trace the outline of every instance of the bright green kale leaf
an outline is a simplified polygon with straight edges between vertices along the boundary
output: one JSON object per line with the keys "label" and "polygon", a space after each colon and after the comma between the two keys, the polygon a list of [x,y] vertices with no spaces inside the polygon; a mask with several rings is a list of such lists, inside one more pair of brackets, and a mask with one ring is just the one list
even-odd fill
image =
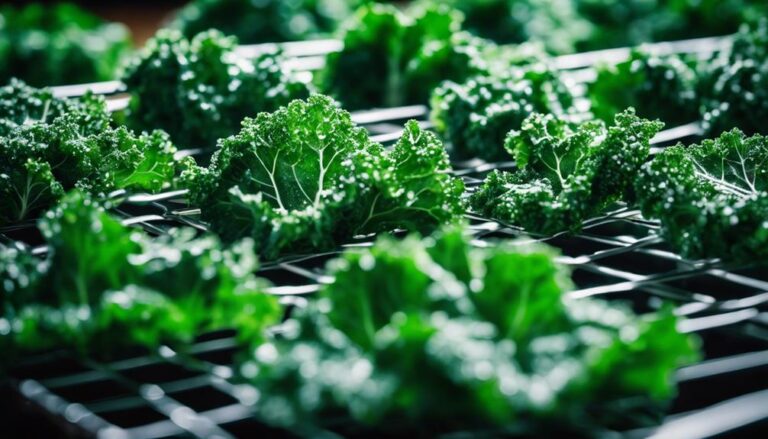
{"label": "bright green kale leaf", "polygon": [[35,217],[50,206],[68,190],[77,187],[93,194],[105,194],[118,189],[126,189],[156,192],[169,185],[175,174],[174,147],[165,133],[159,131],[137,135],[123,127],[109,128],[110,119],[103,98],[87,95],[79,100],[53,99],[49,91],[32,89],[16,82],[0,91],[0,112],[7,116],[3,123],[2,129],[5,135],[0,137],[0,225]]}
{"label": "bright green kale leaf", "polygon": [[592,155],[605,131],[604,125],[599,122],[587,122],[577,127],[552,115],[543,115],[538,113],[531,116],[524,121],[519,131],[515,130],[508,134],[505,143],[505,148],[514,158],[519,168],[529,170],[542,178],[548,179],[555,190],[561,190],[568,185],[568,180],[571,175],[584,172],[584,167],[587,163],[587,158]]}
{"label": "bright green kale leaf", "polygon": [[736,127],[748,134],[768,134],[768,128],[764,122],[768,117],[768,48],[768,19],[764,18],[752,26],[744,26],[735,37],[731,50],[726,52],[710,61],[715,66],[709,76],[700,87],[703,101],[703,127],[706,133],[713,136]]}
{"label": "bright green kale leaf", "polygon": [[333,32],[345,18],[351,15],[353,11],[364,0],[262,0],[257,2],[250,0],[194,0],[181,9],[172,26],[180,29],[189,38],[208,29],[216,29],[225,34],[235,36],[244,44],[287,41],[301,41]]}
{"label": "bright green kale leaf", "polygon": [[335,280],[321,291],[320,298],[286,324],[284,332],[254,350],[252,359],[243,363],[239,371],[262,391],[256,414],[269,423],[301,429],[330,427],[342,431],[435,435],[472,429],[520,434],[567,433],[610,427],[609,422],[627,406],[620,401],[639,400],[638,409],[653,407],[674,395],[672,375],[676,368],[697,358],[696,340],[675,330],[676,318],[669,308],[652,315],[637,316],[623,306],[590,299],[573,300],[564,294],[571,287],[566,270],[555,262],[552,248],[510,242],[474,249],[458,227],[425,240],[413,235],[399,242],[384,236],[372,248],[351,250],[328,265]]}
{"label": "bright green kale leaf", "polygon": [[583,221],[601,213],[616,202],[634,199],[633,182],[649,153],[649,141],[664,124],[638,118],[631,109],[616,115],[614,124],[607,128],[601,122],[587,122],[577,125],[550,115],[533,114],[524,122],[520,131],[510,131],[505,147],[515,157],[519,170],[513,172],[493,171],[470,198],[472,209],[484,215],[519,226],[532,233],[551,234],[563,231],[579,231]]}
{"label": "bright green kale leaf", "polygon": [[72,4],[61,4],[51,5],[36,3],[21,7],[5,5],[0,8],[0,84],[5,84],[14,76],[37,86],[92,82],[114,79],[119,65],[131,50],[130,34],[124,25],[116,23],[107,23]]}
{"label": "bright green kale leaf", "polygon": [[393,6],[373,3],[362,7],[345,27],[343,37],[344,47],[342,51],[329,54],[326,61],[326,67],[318,74],[317,82],[320,89],[343,103],[345,107],[352,109],[426,103],[432,90],[443,80],[462,81],[471,75],[484,71],[486,67],[481,51],[492,50],[492,44],[460,32],[461,16],[455,11],[439,5],[401,12]]}
{"label": "bright green kale leaf", "polygon": [[636,184],[638,203],[644,215],[662,221],[660,233],[672,247],[686,257],[697,259],[706,258],[719,258],[732,263],[756,263],[768,259],[768,224],[765,219],[768,212],[768,138],[758,135],[747,137],[737,128],[713,140],[705,140],[699,145],[684,146],[680,145],[666,149],[644,166]]}
{"label": "bright green kale leaf", "polygon": [[163,30],[148,42],[144,50],[127,68],[123,79],[133,95],[127,113],[128,126],[142,130],[161,128],[168,132],[176,144],[189,148],[214,147],[216,140],[236,133],[244,116],[253,116],[262,111],[272,111],[294,99],[307,96],[306,86],[293,78],[280,67],[281,58],[277,53],[267,52],[251,60],[240,59],[234,51],[237,40],[215,31],[204,32],[189,40],[183,37],[179,31]]}
{"label": "bright green kale leaf", "polygon": [[641,49],[633,50],[629,59],[618,64],[599,66],[596,79],[588,85],[588,94],[591,101],[591,111],[596,117],[610,122],[616,114],[629,107],[635,107],[639,116],[651,119],[660,119],[673,126],[680,125],[698,120],[699,116],[696,97],[696,73],[680,56],[672,56],[660,57]]}
{"label": "bright green kale leaf", "polygon": [[0,247],[0,273],[4,277],[3,312],[0,321],[2,343],[20,351],[67,347],[98,354],[114,352],[117,348],[136,344],[151,348],[163,343],[189,342],[201,331],[242,325],[244,340],[259,342],[266,326],[278,322],[281,313],[275,299],[263,293],[265,284],[252,275],[257,265],[252,241],[245,240],[225,250],[215,237],[194,238],[193,230],[177,230],[159,239],[150,239],[138,230],[124,226],[88,196],[74,190],[40,221],[39,225],[49,247],[45,260],[36,259],[28,250]]}
{"label": "bright green kale leaf", "polygon": [[365,210],[355,216],[355,223],[360,224],[354,229],[354,234],[366,234],[402,228],[417,231],[427,231],[440,224],[453,221],[465,212],[461,198],[464,191],[464,186],[461,180],[448,174],[452,169],[442,143],[430,132],[422,129],[416,121],[408,121],[401,137],[391,150],[376,150],[380,157],[372,157],[364,161],[364,166],[361,170],[360,180],[372,182],[371,190],[365,192],[357,207]]}
{"label": "bright green kale leaf", "polygon": [[190,163],[182,174],[183,186],[190,188],[190,202],[202,208],[202,218],[226,241],[250,235],[259,245],[259,253],[268,258],[291,252],[303,252],[331,248],[357,235],[402,228],[426,230],[459,217],[464,210],[460,198],[463,188],[461,181],[449,176],[450,166],[441,143],[430,133],[422,130],[416,122],[409,122],[399,142],[390,151],[370,140],[365,130],[352,124],[349,113],[338,108],[332,99],[317,94],[306,101],[297,100],[273,113],[261,113],[254,119],[245,119],[240,134],[221,140],[208,168],[202,168]]}
{"label": "bright green kale leaf", "polygon": [[433,93],[431,106],[432,110],[431,118],[437,131],[447,142],[452,158],[459,159],[481,158],[492,162],[507,158],[502,147],[506,135],[510,130],[519,129],[526,117],[536,112],[564,115],[573,112],[573,93],[559,78],[556,73],[540,66],[521,70],[515,70],[504,77],[484,76],[473,78],[462,84],[447,82],[442,85]]}

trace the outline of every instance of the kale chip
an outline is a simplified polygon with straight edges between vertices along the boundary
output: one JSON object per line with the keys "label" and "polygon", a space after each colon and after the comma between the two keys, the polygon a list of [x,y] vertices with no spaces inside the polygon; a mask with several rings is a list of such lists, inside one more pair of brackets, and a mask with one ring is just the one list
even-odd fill
{"label": "kale chip", "polygon": [[765,122],[768,118],[768,19],[763,19],[751,26],[743,26],[734,39],[731,49],[719,55],[710,62],[715,65],[708,77],[702,81],[701,90],[703,106],[703,128],[706,133],[713,136],[736,127],[748,134],[768,134],[768,127]]}
{"label": "kale chip", "polygon": [[33,218],[50,207],[67,191],[76,187],[95,195],[102,195],[118,189],[156,192],[170,185],[176,172],[175,148],[163,131],[136,134],[124,127],[112,128],[104,99],[89,94],[76,100],[54,98],[49,90],[33,89],[18,81],[0,89],[0,214],[0,225]]}
{"label": "kale chip", "polygon": [[577,125],[551,115],[533,114],[523,124],[521,130],[510,132],[504,145],[515,158],[519,170],[513,172],[493,171],[470,198],[470,204],[473,210],[483,215],[521,227],[528,232],[548,235],[564,231],[579,231],[584,221],[601,213],[616,202],[634,199],[633,186],[636,176],[649,155],[649,141],[664,125],[660,122],[641,119],[630,109],[616,115],[614,125],[607,127],[600,121],[591,121]]}
{"label": "kale chip", "polygon": [[[696,340],[675,330],[677,318],[667,308],[656,314],[637,316],[624,306],[591,299],[572,299],[565,294],[571,286],[566,270],[555,262],[552,248],[510,241],[473,249],[460,228],[453,228],[428,239],[412,235],[401,241],[382,236],[371,249],[351,249],[328,265],[335,280],[320,291],[320,298],[286,324],[280,334],[254,350],[251,358],[240,366],[241,373],[262,391],[256,406],[257,416],[269,423],[305,431],[315,428],[332,428],[346,432],[428,436],[475,429],[496,435],[588,432],[597,427],[608,427],[616,416],[631,418],[633,410],[657,406],[676,393],[671,379],[676,368],[698,358]],[[621,404],[632,399],[636,404]]]}
{"label": "kale chip", "polygon": [[646,217],[659,219],[661,223],[660,235],[677,251],[689,259],[720,258],[726,263],[751,264],[768,261],[768,167],[768,137],[757,135],[749,137],[736,128],[716,137],[687,147],[681,144],[664,150],[643,167],[636,184],[639,206]]}
{"label": "kale chip", "polygon": [[433,5],[427,8],[415,8],[402,12],[392,5],[374,4],[361,7],[345,27],[342,37],[344,44],[343,51],[328,54],[325,68],[318,73],[316,80],[319,89],[342,102],[346,108],[354,109],[428,103],[430,92],[443,80],[462,81],[472,75],[488,71],[491,59],[498,58],[497,62],[503,63],[505,59],[510,61],[517,56],[512,50],[505,52],[491,43],[461,32],[461,15],[445,6]]}
{"label": "kale chip", "polygon": [[24,125],[31,125],[37,123],[47,124],[59,117],[69,113],[77,113],[82,115],[81,119],[84,132],[88,134],[96,134],[105,129],[109,124],[109,116],[105,109],[103,98],[88,93],[79,99],[69,99],[55,98],[50,89],[30,87],[23,81],[14,78],[6,85],[0,88],[0,136],[7,136],[15,129]]}
{"label": "kale chip", "polygon": [[510,130],[519,129],[523,121],[530,115],[537,112],[563,116],[574,112],[574,94],[571,88],[561,80],[556,72],[540,65],[525,68],[516,69],[504,76],[490,75],[474,77],[464,83],[446,82],[433,92],[431,104],[431,118],[437,132],[444,138],[453,159],[466,159],[479,158],[489,161],[498,161],[507,158],[502,146],[506,135]]}
{"label": "kale chip", "polygon": [[316,94],[305,101],[297,100],[272,113],[261,113],[254,119],[246,119],[239,134],[220,141],[209,167],[199,167],[190,161],[181,176],[182,185],[190,189],[190,202],[202,209],[202,218],[227,242],[247,235],[255,238],[260,254],[267,258],[274,258],[286,253],[299,253],[332,248],[358,235],[403,228],[417,230],[427,230],[442,223],[452,221],[463,213],[463,182],[449,175],[450,165],[441,143],[431,133],[420,128],[416,122],[407,123],[402,137],[391,150],[371,141],[363,128],[355,126],[347,112],[338,108],[333,100]]}
{"label": "kale chip", "polygon": [[639,116],[651,119],[660,119],[672,126],[681,125],[699,120],[698,102],[696,90],[698,77],[695,69],[680,56],[674,55],[660,57],[640,48],[633,50],[629,59],[618,64],[598,66],[596,79],[588,84],[588,95],[591,101],[591,110],[595,117],[610,122],[616,114],[629,107],[634,107]]}
{"label": "kale chip", "polygon": [[251,60],[240,59],[234,51],[237,40],[215,31],[204,32],[189,40],[176,30],[161,30],[127,68],[123,78],[132,95],[127,114],[127,125],[139,130],[162,129],[169,133],[175,144],[185,148],[212,148],[218,139],[234,134],[238,129],[243,118],[253,116],[262,111],[272,111],[294,99],[305,97],[308,93],[306,85],[296,80],[281,68],[281,56],[274,52],[266,52]]}
{"label": "kale chip", "polygon": [[281,315],[276,299],[262,292],[266,285],[252,274],[257,266],[252,241],[246,239],[224,250],[215,237],[194,238],[192,229],[174,231],[158,239],[152,239],[138,230],[123,225],[90,197],[74,190],[40,220],[39,227],[46,240],[48,252],[44,260],[33,256],[28,249],[0,246],[0,269],[4,290],[0,300],[0,344],[19,352],[68,347],[96,355],[115,353],[119,348],[137,345],[153,348],[162,343],[189,343],[200,331],[235,326],[241,327],[240,336],[249,342],[258,342],[266,326],[278,322]]}
{"label": "kale chip", "polygon": [[121,63],[133,48],[127,27],[117,23],[107,23],[72,4],[64,3],[52,5],[34,3],[20,8],[9,5],[0,6],[0,84],[6,84],[11,78],[16,77],[36,86],[69,84],[100,81],[114,79]]}

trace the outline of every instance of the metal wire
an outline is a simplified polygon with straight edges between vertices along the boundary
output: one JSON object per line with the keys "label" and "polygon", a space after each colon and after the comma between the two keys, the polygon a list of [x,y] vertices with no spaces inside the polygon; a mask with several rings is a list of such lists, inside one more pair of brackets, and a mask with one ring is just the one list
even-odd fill
{"label": "metal wire", "polygon": [[[704,353],[702,362],[678,370],[675,376],[680,390],[665,421],[658,427],[620,433],[626,437],[692,438],[760,431],[768,421],[768,289],[768,274],[763,267],[726,267],[719,260],[689,261],[671,251],[657,235],[658,224],[621,205],[614,210],[587,222],[578,235],[529,236],[517,227],[470,213],[466,215],[473,244],[481,247],[496,239],[533,239],[561,249],[560,261],[571,268],[576,288],[568,294],[575,298],[598,296],[605,299],[628,301],[640,312],[656,309],[664,302],[672,302],[678,315],[685,317],[679,329],[700,335]],[[203,335],[189,350],[181,353],[165,346],[153,352],[106,363],[80,359],[61,351],[30,357],[12,372],[17,392],[59,418],[62,424],[74,425],[88,435],[109,438],[154,438],[174,436],[208,437],[275,436],[280,433],[256,421],[253,410],[259,390],[236,380],[235,341],[232,330]],[[287,307],[303,305],[305,298],[332,280],[323,270],[326,262],[347,248],[372,245],[374,236],[357,239],[337,251],[309,255],[296,255],[262,265],[258,274],[271,280],[275,286],[270,289]],[[117,192],[110,195],[120,205],[114,212],[124,218],[123,223],[139,225],[154,234],[165,233],[169,227],[183,225],[206,229],[196,218],[197,211],[183,204],[184,190],[152,195]],[[365,126],[383,143],[397,139],[404,119],[416,118],[426,125],[426,108],[418,106],[354,113],[353,120]],[[464,179],[471,192],[492,169],[514,169],[514,162],[490,163],[477,160],[454,164],[454,174]],[[698,134],[696,123],[662,132],[653,141],[656,151],[677,140]],[[0,231],[7,234],[33,226],[28,223]],[[311,432],[315,437],[336,437],[332,431]],[[564,58],[573,65],[581,58]],[[36,247],[36,253],[45,253],[45,247]]]}

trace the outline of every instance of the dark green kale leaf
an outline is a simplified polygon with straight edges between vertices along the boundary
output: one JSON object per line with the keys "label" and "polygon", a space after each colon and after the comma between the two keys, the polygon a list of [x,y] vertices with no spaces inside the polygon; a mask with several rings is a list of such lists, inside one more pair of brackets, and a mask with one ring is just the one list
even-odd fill
{"label": "dark green kale leaf", "polygon": [[672,126],[680,125],[698,120],[699,116],[696,92],[697,78],[695,71],[681,57],[676,55],[660,57],[642,49],[637,49],[632,51],[629,59],[618,64],[598,66],[596,79],[588,85],[588,95],[591,101],[591,111],[596,117],[610,122],[616,114],[629,107],[635,107],[639,116],[651,119],[659,119]]}
{"label": "dark green kale leaf", "polygon": [[317,94],[305,101],[297,100],[273,113],[261,113],[254,119],[245,119],[240,134],[221,140],[208,168],[199,167],[190,162],[182,175],[182,184],[190,189],[190,202],[202,208],[202,218],[226,241],[246,236],[252,236],[259,245],[259,253],[268,258],[291,252],[304,252],[331,248],[357,235],[402,228],[425,230],[458,217],[464,212],[460,197],[464,187],[461,181],[449,175],[450,165],[442,145],[432,134],[421,129],[416,122],[409,122],[399,142],[389,151],[370,140],[366,131],[352,123],[349,113],[338,108],[332,99]]}
{"label": "dark green kale leaf", "polygon": [[124,226],[87,195],[74,190],[40,220],[39,225],[48,245],[45,259],[39,260],[27,250],[0,246],[0,273],[5,280],[0,319],[0,344],[10,346],[17,352],[66,347],[101,355],[112,353],[121,347],[137,345],[153,348],[162,343],[187,343],[203,330],[241,326],[243,341],[256,342],[263,337],[265,327],[278,321],[281,314],[275,298],[263,293],[266,284],[252,276],[257,264],[252,241],[246,240],[224,249],[215,237],[194,238],[193,230],[177,230],[159,239],[151,239],[137,229]]}
{"label": "dark green kale leaf", "polygon": [[305,40],[333,32],[364,0],[263,0],[259,1],[245,0],[194,0],[180,10],[172,26],[181,30],[186,37],[191,38],[201,32],[214,28],[225,34],[235,36],[244,44]]}
{"label": "dark green kale leaf", "polygon": [[503,77],[493,75],[475,77],[462,84],[451,82],[444,83],[433,93],[431,105],[431,118],[437,131],[446,141],[452,158],[457,159],[481,158],[488,161],[499,161],[507,158],[502,146],[506,135],[510,130],[519,129],[523,121],[530,115],[537,112],[553,114],[563,116],[573,112],[574,95],[571,89],[561,81],[555,72],[539,65],[531,68],[517,69]]}
{"label": "dark green kale leaf", "polygon": [[708,139],[697,145],[672,147],[665,150],[644,166],[636,184],[639,206],[646,217],[659,219],[661,223],[660,233],[676,251],[691,259],[719,258],[729,263],[744,264],[760,263],[768,258],[768,169],[768,138],[760,135],[749,137],[737,129],[723,133],[714,140]]}
{"label": "dark green kale leaf", "polygon": [[[655,9],[656,15],[649,17],[664,26],[651,26],[654,30],[654,41],[672,40],[730,34],[736,32],[741,24],[757,21],[768,14],[768,4],[762,0],[665,0],[661,1],[657,0],[661,7]],[[629,27],[625,22],[618,25],[625,28]],[[638,3],[650,3],[643,0],[634,0]]]}
{"label": "dark green kale leaf", "polygon": [[519,226],[531,233],[552,234],[564,231],[579,231],[583,221],[601,213],[616,202],[634,199],[633,182],[649,153],[649,141],[664,125],[640,118],[630,109],[616,115],[614,124],[607,128],[598,120],[577,125],[551,115],[533,114],[524,122],[520,131],[510,131],[504,147],[515,157],[519,170],[513,172],[493,171],[470,198],[471,208],[480,214]]}
{"label": "dark green kale leaf", "polygon": [[109,128],[110,117],[103,98],[91,95],[75,100],[53,98],[48,90],[32,89],[19,82],[15,82],[0,90],[0,115],[5,116],[0,128],[4,135],[0,135],[0,225],[32,218],[48,208],[68,190],[77,187],[96,195],[122,189],[157,192],[170,184],[175,175],[176,164],[173,156],[176,150],[165,133],[158,131],[136,135],[125,127]]}
{"label": "dark green kale leaf", "polygon": [[581,51],[626,46],[635,46],[646,42],[676,40],[729,34],[738,30],[740,24],[764,16],[768,11],[768,5],[762,0],[626,0],[619,2],[612,0],[577,0],[575,3],[580,16],[592,23],[591,33],[580,36],[576,44],[577,49]]}
{"label": "dark green kale leaf", "polygon": [[105,109],[105,105],[102,98],[89,93],[78,99],[71,99],[55,98],[50,89],[29,87],[24,81],[12,79],[8,84],[0,88],[0,136],[8,136],[16,127],[38,123],[49,123],[63,114],[75,112],[83,114],[82,123],[86,132],[95,134],[107,128],[109,124],[109,115]]}
{"label": "dark green kale leaf", "polygon": [[768,4],[762,0],[522,0],[419,0],[420,4],[446,4],[463,12],[466,17],[465,27],[476,35],[503,43],[518,43],[526,41],[543,42],[548,51],[559,54],[626,46],[635,46],[643,43],[730,34],[738,30],[739,24],[765,17],[768,12]]}
{"label": "dark green kale leaf", "polygon": [[175,143],[186,148],[213,147],[217,140],[236,133],[243,118],[253,116],[262,111],[272,111],[294,99],[305,97],[308,92],[306,86],[292,77],[280,67],[281,58],[277,52],[266,52],[251,60],[240,59],[234,51],[238,40],[215,31],[204,32],[189,40],[183,37],[179,31],[163,30],[148,42],[144,50],[127,68],[123,78],[132,95],[127,114],[128,125],[138,130],[163,129],[170,134]]}
{"label": "dark green kale leaf", "polygon": [[107,23],[74,5],[66,3],[52,5],[36,3],[21,7],[6,5],[0,7],[0,85],[15,77],[37,86],[92,82],[114,79],[119,65],[131,50],[132,46],[128,29],[120,23]]}
{"label": "dark green kale leaf", "polygon": [[570,53],[574,51],[576,42],[590,33],[592,25],[578,14],[573,1],[567,0],[451,0],[447,1],[419,0],[420,4],[443,4],[461,11],[466,17],[465,28],[476,35],[501,43],[521,43],[533,40],[542,43],[549,53]]}
{"label": "dark green kale leaf", "polygon": [[710,61],[715,66],[700,87],[703,101],[703,127],[706,133],[713,136],[736,127],[748,134],[768,134],[768,128],[765,123],[768,118],[768,48],[768,19],[764,18],[752,26],[743,26],[735,38],[731,50],[727,51]]}
{"label": "dark green kale leaf", "polygon": [[329,54],[326,61],[326,67],[318,73],[316,81],[321,90],[342,102],[346,108],[390,107],[411,104],[423,104],[428,101],[430,92],[443,80],[463,81],[470,76],[487,70],[487,56],[482,55],[484,51],[494,51],[493,44],[460,32],[461,16],[451,9],[438,5],[401,12],[394,6],[374,3],[361,8],[345,27],[342,37],[345,46],[342,51]]}
{"label": "dark green kale leaf", "polygon": [[636,316],[625,307],[591,299],[571,299],[565,293],[571,286],[566,270],[554,261],[555,251],[544,246],[510,242],[474,249],[458,227],[425,239],[413,235],[399,242],[384,236],[371,248],[350,250],[328,265],[335,280],[321,291],[319,299],[285,325],[285,331],[254,350],[252,358],[241,365],[240,372],[262,391],[255,413],[267,422],[304,431],[331,427],[345,431],[427,436],[476,429],[501,435],[589,432],[596,427],[606,428],[615,415],[626,416],[624,400],[640,401],[639,409],[657,406],[676,392],[671,378],[676,368],[697,358],[696,340],[675,330],[677,319],[669,308],[652,315]]}

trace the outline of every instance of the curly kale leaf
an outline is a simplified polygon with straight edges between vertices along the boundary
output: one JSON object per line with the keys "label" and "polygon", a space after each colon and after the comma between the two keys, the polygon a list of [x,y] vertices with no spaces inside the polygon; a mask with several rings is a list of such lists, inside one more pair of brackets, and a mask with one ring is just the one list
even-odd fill
{"label": "curly kale leaf", "polygon": [[68,190],[77,187],[93,194],[104,194],[120,188],[155,192],[169,185],[175,174],[176,163],[173,156],[176,150],[165,133],[159,131],[137,135],[123,127],[111,128],[103,99],[88,95],[79,101],[52,99],[48,91],[30,89],[17,83],[4,90],[9,94],[16,90],[23,92],[18,96],[0,95],[0,111],[14,105],[14,109],[5,112],[10,115],[5,121],[6,135],[0,138],[0,225],[34,217],[49,207]]}
{"label": "curly kale leaf", "polygon": [[[322,96],[314,96],[305,101],[295,101],[273,113],[261,113],[254,119],[245,119],[241,133],[221,141],[208,168],[191,167],[181,175],[184,184],[190,188],[190,200],[203,208],[203,218],[211,223],[213,229],[228,240],[251,234],[261,244],[270,239],[261,233],[280,232],[281,228],[300,229],[302,221],[312,221],[326,204],[335,206],[346,201],[348,194],[357,190],[356,168],[364,157],[377,154],[364,154],[367,150],[381,148],[370,141],[365,131],[352,123],[349,114],[336,108],[334,102]],[[294,218],[286,218],[290,212],[296,214]],[[221,214],[230,211],[234,216]]]}
{"label": "curly kale leaf", "polygon": [[748,134],[768,134],[768,130],[764,122],[768,117],[768,31],[768,19],[764,18],[752,26],[744,26],[735,37],[732,49],[709,61],[715,66],[707,78],[703,80],[700,89],[702,96],[702,114],[704,132],[713,136],[736,127]]}
{"label": "curly kale leaf", "polygon": [[699,117],[696,92],[697,78],[695,71],[680,57],[675,55],[663,57],[657,56],[641,49],[632,51],[629,59],[618,64],[599,66],[596,79],[588,85],[588,95],[591,101],[591,111],[597,117],[605,121],[611,121],[615,115],[628,107],[634,107],[640,116],[651,119],[660,119],[674,126],[696,121]]}
{"label": "curly kale leaf", "polygon": [[262,338],[265,326],[278,322],[281,314],[276,300],[262,292],[266,285],[252,275],[257,265],[252,241],[245,240],[225,250],[215,237],[194,238],[193,230],[179,230],[159,239],[152,239],[137,230],[124,226],[88,196],[74,190],[40,221],[39,226],[48,245],[48,252],[44,260],[37,260],[26,250],[0,247],[0,272],[10,288],[3,295],[4,308],[0,321],[11,330],[1,334],[2,342],[19,351],[66,347],[97,354],[109,354],[119,347],[138,345],[153,348],[160,344],[189,342],[201,331],[240,325],[244,342],[257,342]]}
{"label": "curly kale leaf", "polygon": [[89,93],[78,99],[69,99],[55,98],[50,90],[45,88],[40,89],[28,86],[25,82],[13,78],[8,84],[0,88],[0,136],[8,136],[16,127],[38,123],[48,124],[57,118],[68,113],[81,113],[80,122],[86,133],[95,134],[107,128],[109,124],[110,118],[102,98]]}
{"label": "curly kale leaf", "polygon": [[178,14],[172,26],[178,28],[189,38],[208,29],[216,29],[227,35],[232,35],[245,44],[286,41],[301,41],[333,32],[345,18],[351,15],[353,11],[364,0],[305,0],[291,1],[269,0],[256,2],[247,0],[196,0],[187,4]]}
{"label": "curly kale leaf", "polygon": [[557,191],[561,190],[568,185],[568,178],[574,174],[582,173],[588,157],[592,155],[605,130],[604,125],[598,122],[587,122],[574,129],[574,126],[563,120],[550,115],[537,114],[531,116],[524,121],[519,131],[513,130],[507,136],[505,143],[505,148],[514,158],[518,167],[522,169],[527,169],[539,176],[548,179]]}
{"label": "curly kale leaf", "polygon": [[97,138],[102,154],[102,160],[99,171],[109,183],[99,188],[100,192],[115,188],[138,189],[153,192],[157,192],[167,186],[175,175],[176,163],[174,157],[176,149],[165,132],[157,131],[136,135],[124,127],[106,131]]}
{"label": "curly kale leaf", "polygon": [[[62,185],[52,173],[50,165],[46,162],[42,162],[32,159],[26,159],[26,161],[13,163],[13,169],[5,169],[5,165],[0,167],[0,196],[2,196],[0,219],[0,224],[4,225],[32,217],[53,204],[64,195],[65,191]],[[0,156],[5,155],[0,152]]]}
{"label": "curly kale leaf", "polygon": [[399,228],[417,231],[426,231],[435,226],[456,219],[464,213],[463,205],[460,200],[464,190],[463,181],[448,174],[451,169],[450,162],[442,144],[431,132],[423,130],[416,121],[408,121],[401,137],[391,150],[377,150],[380,157],[365,161],[367,167],[361,170],[364,175],[372,175],[373,189],[365,193],[365,197],[356,205],[363,210],[363,216],[356,217],[354,233],[359,234],[393,230]]}
{"label": "curly kale leaf", "polygon": [[176,144],[186,147],[213,147],[217,140],[236,133],[242,119],[262,111],[272,111],[294,99],[307,96],[306,86],[289,75],[280,67],[281,57],[277,53],[267,52],[250,61],[239,58],[234,51],[237,40],[215,31],[204,32],[187,41],[178,31],[163,30],[150,40],[143,51],[127,68],[122,78],[133,95],[127,113],[128,126],[142,130],[161,128],[168,132]]}
{"label": "curly kale leaf", "polygon": [[0,6],[0,84],[4,84],[14,76],[37,86],[92,82],[113,79],[121,62],[133,48],[128,30],[124,25],[116,23],[106,23],[72,4],[47,5],[36,3],[22,7]]}
{"label": "curly kale leaf", "polygon": [[[672,375],[676,368],[697,358],[696,340],[675,330],[676,318],[668,308],[656,314],[637,316],[624,307],[590,299],[571,300],[564,294],[571,285],[566,271],[555,262],[553,249],[513,242],[474,249],[458,227],[425,239],[413,236],[400,241],[381,237],[372,248],[351,250],[328,265],[335,280],[320,292],[321,298],[288,322],[284,333],[258,348],[239,370],[263,392],[257,404],[257,415],[269,423],[294,427],[328,427],[328,414],[343,415],[351,431],[402,434],[422,433],[437,434],[472,429],[542,434],[552,428],[572,433],[606,425],[618,413],[616,402],[633,399],[643,401],[644,408],[653,407],[674,395]],[[454,249],[446,259],[444,249]]]}
{"label": "curly kale leaf", "polygon": [[[455,11],[439,5],[402,12],[393,6],[373,3],[362,7],[345,27],[343,51],[328,54],[325,68],[318,74],[317,83],[321,90],[341,101],[349,109],[426,103],[432,90],[444,79],[462,81],[468,77],[486,70],[484,58],[481,52],[487,50],[484,46],[491,44],[460,32],[461,17]],[[359,75],[360,71],[366,71],[364,78]]]}
{"label": "curly kale leaf", "polygon": [[523,121],[531,114],[537,112],[564,115],[573,112],[573,93],[558,77],[554,71],[538,67],[521,70],[515,71],[505,77],[485,76],[473,78],[462,84],[451,82],[444,83],[433,93],[431,105],[431,118],[437,131],[447,142],[452,158],[459,159],[481,158],[490,161],[504,160],[506,156],[501,146],[508,131],[515,129],[519,129]]}
{"label": "curly kale leaf", "polygon": [[261,113],[254,119],[245,119],[241,133],[221,141],[208,169],[190,164],[182,174],[183,185],[189,188],[191,203],[201,206],[203,219],[210,223],[212,229],[227,241],[251,235],[259,245],[260,253],[269,259],[290,252],[302,252],[331,248],[357,235],[400,228],[425,230],[460,216],[464,209],[460,199],[463,188],[461,181],[449,176],[450,166],[440,141],[413,122],[408,123],[402,137],[391,151],[370,140],[365,130],[352,124],[349,113],[337,108],[334,100],[317,94],[306,101],[297,100],[273,113]]}
{"label": "curly kale leaf", "polygon": [[649,153],[649,141],[664,124],[638,118],[631,109],[617,115],[614,124],[607,128],[600,122],[587,122],[577,125],[550,115],[533,114],[524,122],[520,131],[510,131],[505,146],[514,156],[520,169],[514,172],[493,171],[470,198],[471,207],[481,214],[519,226],[532,233],[551,234],[563,231],[578,231],[584,220],[599,214],[616,202],[634,199],[633,182]]}
{"label": "curly kale leaf", "polygon": [[645,216],[659,219],[662,225],[660,233],[675,249],[688,258],[719,258],[731,263],[754,263],[767,259],[766,244],[768,237],[768,226],[765,221],[768,204],[768,173],[765,166],[768,162],[768,138],[758,135],[747,137],[737,128],[713,140],[705,140],[699,145],[684,146],[680,145],[666,149],[645,166],[636,184],[639,204]]}

